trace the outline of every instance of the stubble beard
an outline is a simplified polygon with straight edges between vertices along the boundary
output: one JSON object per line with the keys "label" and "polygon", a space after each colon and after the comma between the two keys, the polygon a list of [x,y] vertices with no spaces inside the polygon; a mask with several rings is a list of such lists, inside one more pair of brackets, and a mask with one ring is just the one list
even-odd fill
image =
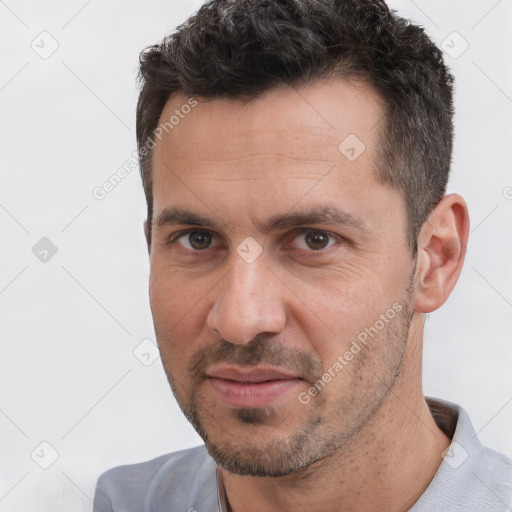
{"label": "stubble beard", "polygon": [[[254,436],[248,432],[244,435],[230,433],[222,422],[222,418],[214,417],[199,393],[204,380],[203,368],[214,361],[220,361],[247,366],[261,362],[290,369],[290,361],[295,361],[293,369],[300,370],[308,377],[307,381],[313,384],[325,373],[321,363],[311,355],[300,352],[290,355],[291,350],[277,345],[269,337],[258,337],[246,345],[235,345],[223,340],[217,345],[196,353],[188,369],[189,379],[186,386],[180,385],[174,380],[164,360],[164,365],[171,387],[181,409],[203,440],[210,455],[223,469],[235,474],[262,477],[280,477],[295,473],[335,453],[350,453],[350,439],[362,430],[381,407],[399,380],[402,373],[412,315],[411,297],[409,292],[402,303],[402,311],[368,345],[364,347],[334,380],[347,379],[336,403],[329,405],[327,398],[329,386],[336,386],[336,381],[330,384],[306,405],[297,402],[303,425],[285,429],[290,412],[272,407],[232,410],[230,421],[237,420],[242,428],[245,423],[250,431],[257,425],[266,430],[258,439],[264,438],[265,442],[254,442]],[[375,358],[380,358],[381,362],[376,365]]]}

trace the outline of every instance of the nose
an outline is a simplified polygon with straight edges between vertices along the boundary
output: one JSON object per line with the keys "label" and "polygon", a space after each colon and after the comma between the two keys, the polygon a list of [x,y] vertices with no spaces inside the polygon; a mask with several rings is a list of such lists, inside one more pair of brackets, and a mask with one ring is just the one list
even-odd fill
{"label": "nose", "polygon": [[282,295],[284,286],[279,279],[271,270],[262,256],[252,263],[245,262],[238,254],[234,254],[230,270],[220,284],[218,294],[208,315],[207,321],[208,327],[228,342],[236,344],[248,344],[256,335],[264,333],[278,333],[284,329],[286,322],[286,310]]}

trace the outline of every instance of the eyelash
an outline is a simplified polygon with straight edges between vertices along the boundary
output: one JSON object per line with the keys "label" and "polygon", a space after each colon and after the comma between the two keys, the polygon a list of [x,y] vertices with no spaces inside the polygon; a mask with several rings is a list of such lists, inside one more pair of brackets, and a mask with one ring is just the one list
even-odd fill
{"label": "eyelash", "polygon": [[[183,237],[192,233],[203,233],[211,235],[214,239],[214,234],[207,230],[201,229],[189,229],[172,234],[166,243],[167,247],[171,247],[178,243],[178,240]],[[298,236],[316,232],[324,234],[330,238],[330,242],[333,241],[341,242],[345,241],[343,237],[324,230],[312,228],[303,228],[298,230],[293,238],[294,241]],[[323,254],[335,244],[332,244],[325,248],[317,250],[297,249],[299,250],[308,252],[314,255],[319,255]],[[204,252],[212,247],[201,250],[192,250],[182,247],[182,250],[198,254]]]}

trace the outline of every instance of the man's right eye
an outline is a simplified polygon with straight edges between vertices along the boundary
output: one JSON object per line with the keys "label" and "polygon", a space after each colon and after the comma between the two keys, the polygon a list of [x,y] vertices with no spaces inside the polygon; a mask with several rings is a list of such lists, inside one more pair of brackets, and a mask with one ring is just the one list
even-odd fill
{"label": "man's right eye", "polygon": [[169,245],[171,246],[177,243],[185,249],[196,252],[204,250],[212,247],[213,236],[210,232],[201,230],[188,230],[174,235],[172,237],[169,241]]}

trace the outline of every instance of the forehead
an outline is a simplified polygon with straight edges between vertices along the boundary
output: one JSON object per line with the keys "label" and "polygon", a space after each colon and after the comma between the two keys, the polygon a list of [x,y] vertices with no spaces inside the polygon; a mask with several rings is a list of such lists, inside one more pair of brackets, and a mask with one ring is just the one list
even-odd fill
{"label": "forehead", "polygon": [[[249,158],[254,155],[272,154],[311,161],[328,160],[339,161],[343,155],[340,151],[340,144],[352,135],[348,142],[360,140],[370,151],[378,140],[378,129],[383,113],[383,107],[372,87],[362,81],[354,82],[339,79],[319,82],[298,88],[284,86],[270,91],[246,103],[229,99],[215,99],[200,103],[190,108],[190,99],[179,92],[171,96],[165,106],[158,124],[165,128],[154,152],[154,161],[157,165],[163,157],[170,156],[172,161],[190,158],[227,162],[238,159]],[[364,147],[359,143],[358,151]]]}
{"label": "forehead", "polygon": [[224,211],[224,218],[236,223],[241,220],[234,214],[253,218],[271,215],[271,210],[292,208],[299,200],[306,208],[308,201],[317,205],[319,199],[354,210],[376,202],[379,193],[371,190],[385,187],[377,179],[374,171],[376,150],[384,108],[378,96],[368,84],[337,79],[299,88],[283,87],[268,92],[246,103],[228,99],[216,99],[196,102],[181,94],[175,94],[168,101],[160,117],[159,126],[164,128],[153,154],[153,192],[155,217],[163,209],[187,203],[203,213]]}

